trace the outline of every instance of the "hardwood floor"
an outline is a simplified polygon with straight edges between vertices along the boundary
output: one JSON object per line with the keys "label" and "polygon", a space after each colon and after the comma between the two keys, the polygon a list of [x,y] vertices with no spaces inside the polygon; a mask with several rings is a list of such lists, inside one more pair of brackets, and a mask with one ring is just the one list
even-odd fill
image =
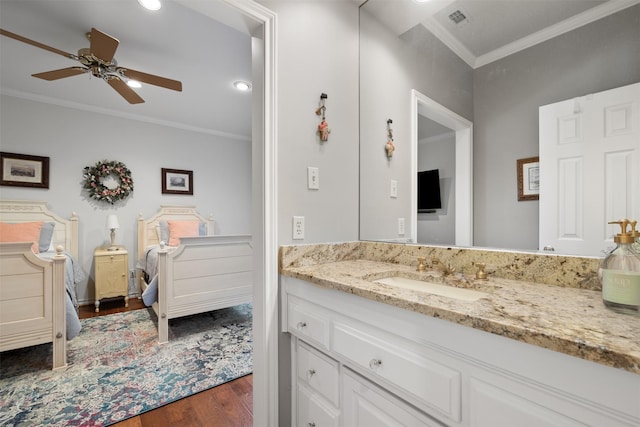
{"label": "hardwood floor", "polygon": [[[249,427],[253,425],[253,392],[252,374],[235,380],[166,405],[156,409],[114,424],[118,427],[167,427],[171,426],[190,427]],[[133,297],[129,302],[129,307],[125,308],[122,299],[111,301],[102,301],[100,305],[100,312],[96,314],[94,305],[80,307],[79,314],[81,319],[144,308],[142,301]]]}

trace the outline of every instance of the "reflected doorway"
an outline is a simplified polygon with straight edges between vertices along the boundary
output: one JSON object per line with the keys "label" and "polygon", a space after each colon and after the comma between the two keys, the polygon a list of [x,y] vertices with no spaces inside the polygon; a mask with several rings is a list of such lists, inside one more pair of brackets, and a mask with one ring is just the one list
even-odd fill
{"label": "reflected doorway", "polygon": [[[411,90],[411,123],[412,158],[411,189],[412,199],[411,203],[412,241],[419,243],[438,243],[432,241],[421,242],[418,237],[418,228],[417,181],[417,173],[419,169],[419,164],[433,168],[437,165],[424,157],[420,160],[419,144],[420,136],[419,132],[421,119],[423,124],[428,125],[438,133],[444,135],[450,130],[449,142],[454,148],[442,146],[437,149],[445,151],[452,160],[449,170],[454,169],[449,181],[441,180],[442,207],[446,206],[447,216],[452,225],[453,243],[450,236],[441,236],[442,239],[447,239],[447,244],[454,244],[458,246],[473,246],[473,186],[472,123],[428,97],[415,90]],[[434,214],[442,213],[444,209],[440,209]],[[446,164],[442,163],[443,169]],[[425,220],[424,216],[421,221]]]}

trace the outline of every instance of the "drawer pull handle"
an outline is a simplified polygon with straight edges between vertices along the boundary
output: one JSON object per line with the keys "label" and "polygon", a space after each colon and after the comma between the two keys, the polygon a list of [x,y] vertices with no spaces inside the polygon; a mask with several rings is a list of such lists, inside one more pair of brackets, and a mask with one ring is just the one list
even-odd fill
{"label": "drawer pull handle", "polygon": [[307,325],[307,324],[308,323],[300,321],[302,322],[298,322],[297,327],[298,329],[302,329],[308,326]]}
{"label": "drawer pull handle", "polygon": [[308,370],[308,376],[311,377],[315,375],[316,373],[317,372],[313,369],[309,369],[311,370]]}
{"label": "drawer pull handle", "polygon": [[369,366],[371,369],[375,369],[381,366],[382,365],[382,361],[380,359],[376,359],[374,358],[369,362]]}

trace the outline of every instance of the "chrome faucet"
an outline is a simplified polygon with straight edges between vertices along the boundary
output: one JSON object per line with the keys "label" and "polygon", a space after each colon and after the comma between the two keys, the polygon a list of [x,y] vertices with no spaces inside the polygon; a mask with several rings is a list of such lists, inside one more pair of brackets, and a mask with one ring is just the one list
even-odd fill
{"label": "chrome faucet", "polygon": [[446,276],[453,274],[456,271],[454,267],[449,263],[450,264],[445,264],[438,259],[437,257],[433,257],[432,260],[433,266],[441,271]]}

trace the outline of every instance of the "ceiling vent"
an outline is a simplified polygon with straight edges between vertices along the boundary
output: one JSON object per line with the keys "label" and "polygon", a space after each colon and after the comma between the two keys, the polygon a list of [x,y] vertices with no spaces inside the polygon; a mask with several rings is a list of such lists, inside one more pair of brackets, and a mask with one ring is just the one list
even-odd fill
{"label": "ceiling vent", "polygon": [[458,24],[468,18],[459,10],[454,11],[456,12],[451,13],[448,17],[456,24]]}

